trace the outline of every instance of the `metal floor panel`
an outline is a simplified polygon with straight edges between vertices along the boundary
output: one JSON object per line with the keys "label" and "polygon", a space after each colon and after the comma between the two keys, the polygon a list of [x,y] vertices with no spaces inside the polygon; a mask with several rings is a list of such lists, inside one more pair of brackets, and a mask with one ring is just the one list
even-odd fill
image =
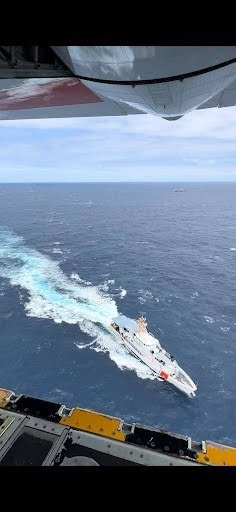
{"label": "metal floor panel", "polygon": [[120,466],[122,462],[128,461],[131,463],[148,466],[199,466],[199,464],[187,459],[184,459],[168,455],[145,448],[139,447],[131,444],[103,438],[95,435],[80,431],[72,431],[71,435],[71,439],[74,444],[80,445],[102,453],[104,454],[111,455],[120,459]]}

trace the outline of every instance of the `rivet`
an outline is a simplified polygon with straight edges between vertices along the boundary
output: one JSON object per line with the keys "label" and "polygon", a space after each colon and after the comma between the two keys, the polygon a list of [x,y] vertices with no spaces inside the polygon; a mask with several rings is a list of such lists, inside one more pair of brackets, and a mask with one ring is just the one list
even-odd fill
{"label": "rivet", "polygon": [[209,462],[209,458],[206,456],[205,455],[204,460],[207,462]]}

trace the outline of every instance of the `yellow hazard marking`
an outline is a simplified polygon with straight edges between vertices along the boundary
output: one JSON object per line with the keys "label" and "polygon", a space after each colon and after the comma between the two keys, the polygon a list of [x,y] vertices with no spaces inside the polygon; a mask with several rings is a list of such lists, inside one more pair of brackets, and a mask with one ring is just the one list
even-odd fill
{"label": "yellow hazard marking", "polygon": [[70,426],[74,428],[101,435],[107,437],[119,440],[120,441],[125,441],[125,434],[121,431],[121,427],[122,423],[120,419],[112,417],[97,413],[91,411],[78,408],[74,408],[69,416],[61,419],[59,424]]}
{"label": "yellow hazard marking", "polygon": [[0,408],[4,408],[6,406],[7,400],[7,399],[12,393],[11,391],[1,388],[0,389]]}
{"label": "yellow hazard marking", "polygon": [[197,461],[201,463],[209,465],[226,466],[236,466],[236,448],[229,447],[224,445],[220,445],[215,443],[210,443],[206,442],[206,453],[198,452]]}

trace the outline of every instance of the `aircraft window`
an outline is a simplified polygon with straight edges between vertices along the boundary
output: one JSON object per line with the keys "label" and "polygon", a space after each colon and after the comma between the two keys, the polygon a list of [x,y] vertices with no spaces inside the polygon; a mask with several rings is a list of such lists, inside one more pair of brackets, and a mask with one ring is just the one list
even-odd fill
{"label": "aircraft window", "polygon": [[0,466],[28,466],[41,465],[45,459],[50,450],[54,443],[57,438],[58,437],[50,433],[40,431],[29,427],[25,427],[22,432],[11,447],[7,452],[0,462]]}

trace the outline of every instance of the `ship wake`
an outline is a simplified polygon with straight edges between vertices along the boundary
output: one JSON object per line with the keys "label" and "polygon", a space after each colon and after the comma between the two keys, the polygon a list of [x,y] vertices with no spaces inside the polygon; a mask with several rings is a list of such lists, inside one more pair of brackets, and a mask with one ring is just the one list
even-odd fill
{"label": "ship wake", "polygon": [[76,279],[66,276],[60,268],[59,263],[42,254],[38,251],[28,247],[24,243],[23,239],[8,231],[1,231],[0,236],[0,277],[8,279],[11,285],[19,289],[19,293],[23,288],[27,293],[24,305],[26,316],[48,319],[58,323],[78,324],[80,330],[88,335],[93,339],[91,343],[83,344],[76,340],[76,347],[108,353],[111,360],[115,362],[120,369],[134,370],[139,377],[144,378],[155,379],[153,372],[127,352],[125,348],[110,335],[106,329],[112,318],[118,315],[117,305],[114,299],[101,289],[101,285],[97,287],[79,277]]}

